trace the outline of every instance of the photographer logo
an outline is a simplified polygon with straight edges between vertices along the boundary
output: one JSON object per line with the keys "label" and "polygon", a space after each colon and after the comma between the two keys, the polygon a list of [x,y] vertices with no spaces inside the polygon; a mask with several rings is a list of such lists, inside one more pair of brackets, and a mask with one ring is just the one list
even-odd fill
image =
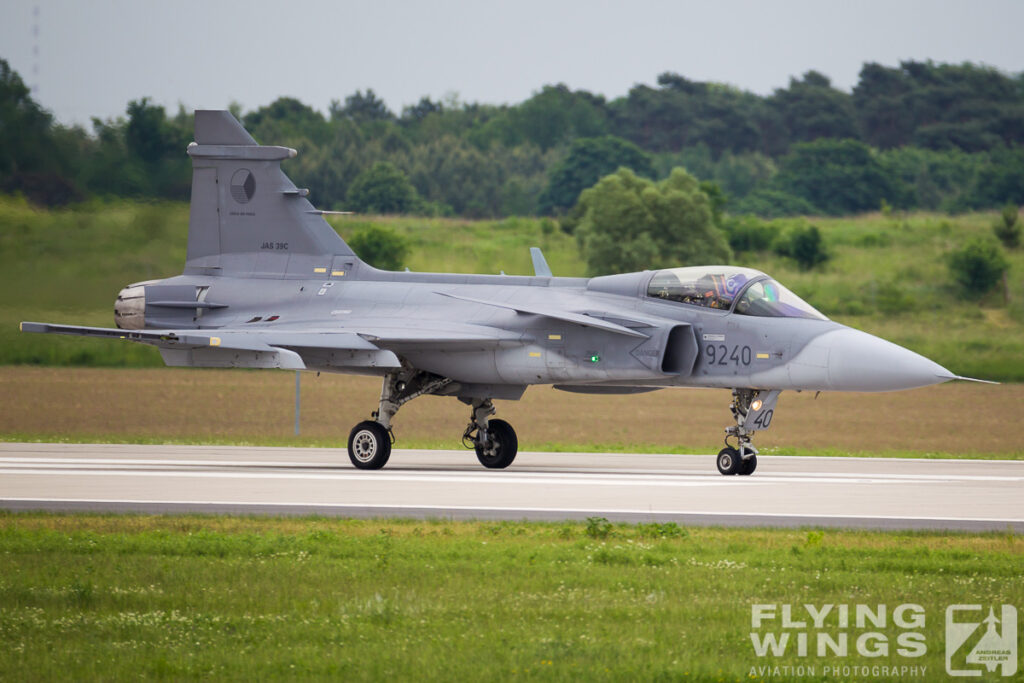
{"label": "photographer logo", "polygon": [[945,614],[946,647],[945,654],[946,672],[952,676],[977,677],[998,672],[1002,676],[1013,676],[1017,671],[1018,664],[1017,643],[1017,609],[1010,605],[1002,605],[998,612],[990,606],[987,617],[981,604],[949,605]]}

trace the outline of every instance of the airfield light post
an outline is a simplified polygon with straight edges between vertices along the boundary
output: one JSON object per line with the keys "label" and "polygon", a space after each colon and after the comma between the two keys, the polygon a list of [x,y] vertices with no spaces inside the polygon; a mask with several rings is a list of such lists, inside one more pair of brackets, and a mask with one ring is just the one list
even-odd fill
{"label": "airfield light post", "polygon": [[299,436],[300,432],[300,409],[301,395],[300,391],[301,383],[301,376],[299,371],[296,371],[295,376],[295,408],[294,431],[295,436]]}

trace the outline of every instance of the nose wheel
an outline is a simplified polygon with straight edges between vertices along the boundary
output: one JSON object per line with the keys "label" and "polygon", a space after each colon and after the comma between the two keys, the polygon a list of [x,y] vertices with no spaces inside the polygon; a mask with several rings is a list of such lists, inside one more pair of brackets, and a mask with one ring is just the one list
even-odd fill
{"label": "nose wheel", "polygon": [[755,452],[752,452],[752,447],[747,446],[744,450],[745,458],[741,455],[739,449],[728,446],[719,452],[716,462],[719,472],[723,475],[749,475],[753,473],[757,466],[757,457]]}

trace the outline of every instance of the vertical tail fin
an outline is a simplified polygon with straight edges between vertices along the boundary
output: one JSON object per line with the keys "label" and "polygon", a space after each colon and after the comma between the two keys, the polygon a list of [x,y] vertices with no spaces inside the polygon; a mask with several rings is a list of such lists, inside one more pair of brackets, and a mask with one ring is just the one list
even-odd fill
{"label": "vertical tail fin", "polygon": [[307,191],[298,189],[280,168],[281,161],[295,156],[297,151],[284,147],[259,145],[229,111],[201,110],[195,112],[195,141],[187,149],[193,163],[193,173],[186,274],[218,274],[256,277],[301,278],[359,262],[353,252],[306,199]]}

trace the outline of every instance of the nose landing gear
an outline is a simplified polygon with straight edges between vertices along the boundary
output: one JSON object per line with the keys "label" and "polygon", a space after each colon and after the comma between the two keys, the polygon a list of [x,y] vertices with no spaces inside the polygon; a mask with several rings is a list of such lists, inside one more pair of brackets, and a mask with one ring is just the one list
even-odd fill
{"label": "nose landing gear", "polygon": [[[719,471],[722,475],[751,475],[757,467],[757,451],[752,445],[753,432],[766,429],[770,426],[780,391],[766,391],[746,389],[732,389],[733,400],[729,407],[737,424],[726,428],[725,447],[719,453],[715,462]],[[736,440],[735,447],[729,443],[731,438]]]}

